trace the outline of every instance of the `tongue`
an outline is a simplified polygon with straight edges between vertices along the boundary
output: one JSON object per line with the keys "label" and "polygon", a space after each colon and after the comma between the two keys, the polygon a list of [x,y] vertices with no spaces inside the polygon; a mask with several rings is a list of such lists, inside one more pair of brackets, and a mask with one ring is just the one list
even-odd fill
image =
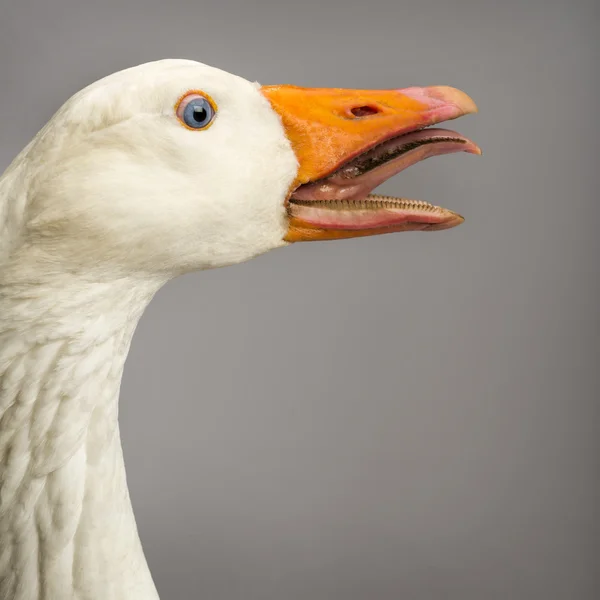
{"label": "tongue", "polygon": [[329,200],[357,200],[365,197],[381,183],[410,166],[429,157],[463,151],[474,154],[481,154],[479,147],[469,139],[453,131],[437,128],[416,131],[388,141],[377,146],[341,168],[328,177],[299,187],[292,195],[293,199],[306,201]]}

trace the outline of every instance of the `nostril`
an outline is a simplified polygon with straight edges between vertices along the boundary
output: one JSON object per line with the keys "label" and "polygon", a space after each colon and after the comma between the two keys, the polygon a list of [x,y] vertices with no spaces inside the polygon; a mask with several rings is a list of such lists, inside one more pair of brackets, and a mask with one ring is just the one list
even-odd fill
{"label": "nostril", "polygon": [[370,116],[376,114],[380,112],[378,108],[374,106],[365,105],[365,106],[356,107],[351,109],[352,114],[357,117],[361,117]]}

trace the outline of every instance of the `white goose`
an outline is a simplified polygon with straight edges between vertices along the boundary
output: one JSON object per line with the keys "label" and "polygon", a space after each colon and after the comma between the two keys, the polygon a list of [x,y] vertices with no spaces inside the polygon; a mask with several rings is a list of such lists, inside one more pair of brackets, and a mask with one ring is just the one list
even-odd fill
{"label": "white goose", "polygon": [[445,87],[374,91],[261,86],[225,72],[188,60],[163,60],[119,72],[93,84],[70,99],[13,162],[0,180],[0,598],[4,600],[146,600],[158,598],[140,543],[128,494],[117,419],[119,389],[123,367],[137,321],[157,289],[177,274],[241,262],[294,241],[331,239],[414,229],[445,229],[463,221],[456,213],[426,203],[368,195],[379,183],[415,162],[432,155],[457,151],[480,153],[476,145],[457,133],[424,127],[476,111],[474,103],[463,92]]}

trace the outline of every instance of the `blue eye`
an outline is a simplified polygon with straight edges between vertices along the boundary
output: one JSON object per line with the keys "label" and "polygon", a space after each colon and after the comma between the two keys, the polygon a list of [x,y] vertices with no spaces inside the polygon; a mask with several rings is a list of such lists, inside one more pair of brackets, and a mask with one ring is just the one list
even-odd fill
{"label": "blue eye", "polygon": [[180,119],[188,128],[195,129],[202,129],[207,127],[213,121],[215,114],[215,110],[209,101],[204,97],[198,94],[191,94],[182,100],[177,110],[177,114]]}

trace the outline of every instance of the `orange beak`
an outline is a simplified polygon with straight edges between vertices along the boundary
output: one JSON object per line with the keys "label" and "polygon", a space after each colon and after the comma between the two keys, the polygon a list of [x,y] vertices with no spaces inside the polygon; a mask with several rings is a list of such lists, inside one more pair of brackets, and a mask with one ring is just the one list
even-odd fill
{"label": "orange beak", "polygon": [[[262,91],[280,117],[299,164],[297,175],[286,201],[290,222],[286,241],[299,241],[368,235],[410,229],[410,214],[406,213],[402,223],[380,217],[374,220],[372,212],[368,219],[346,216],[336,226],[335,219],[306,220],[306,214],[296,215],[293,209],[295,193],[302,199],[302,206],[312,207],[310,200],[318,201],[321,208],[340,211],[340,201],[349,201],[347,210],[356,209],[360,200],[363,212],[369,209],[369,189],[407,166],[434,154],[462,151],[480,154],[479,148],[469,140],[452,132],[455,137],[438,135],[433,143],[420,129],[478,111],[475,103],[464,93],[454,88],[444,86],[373,91],[363,90],[303,88],[289,85],[262,86]],[[378,148],[385,148],[387,156],[377,156]],[[369,163],[365,166],[361,163],[362,157]],[[411,136],[418,135],[410,145]],[[353,191],[347,192],[351,181]]]}

